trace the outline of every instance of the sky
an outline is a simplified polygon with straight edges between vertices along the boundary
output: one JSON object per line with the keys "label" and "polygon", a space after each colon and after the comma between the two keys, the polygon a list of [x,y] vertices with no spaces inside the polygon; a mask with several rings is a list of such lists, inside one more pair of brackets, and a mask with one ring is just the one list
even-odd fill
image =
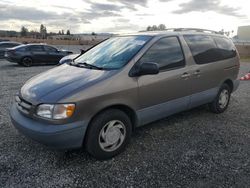
{"label": "sky", "polygon": [[137,32],[135,31],[145,30],[148,25],[154,25],[165,24],[167,28],[198,28],[209,29],[218,31],[222,29],[229,31],[233,31],[236,35],[238,26],[246,25],[250,25],[250,0],[70,0],[0,0],[0,30],[15,30],[19,31],[22,26],[26,27],[30,30],[34,30],[39,31],[40,24],[44,24],[49,32],[57,32],[62,29],[66,31],[68,29],[73,33],[103,32],[122,33]]}

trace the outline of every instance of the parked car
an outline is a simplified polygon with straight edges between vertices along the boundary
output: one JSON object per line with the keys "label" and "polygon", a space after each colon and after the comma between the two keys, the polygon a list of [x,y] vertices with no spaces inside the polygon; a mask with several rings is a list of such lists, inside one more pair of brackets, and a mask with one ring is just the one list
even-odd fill
{"label": "parked car", "polygon": [[25,135],[46,145],[59,149],[77,148],[84,146],[90,154],[99,159],[108,159],[122,152],[129,141],[133,130],[138,127],[176,113],[202,105],[207,104],[212,112],[221,113],[225,111],[229,104],[231,93],[236,90],[239,84],[238,75],[240,63],[237,51],[231,40],[219,34],[203,32],[178,30],[170,32],[149,32],[123,36],[117,36],[109,39],[96,46],[77,58],[72,63],[59,66],[35,77],[26,82],[17,95],[10,112],[12,121],[16,128]]}
{"label": "parked car", "polygon": [[4,42],[0,42],[0,58],[4,58],[4,55],[7,48],[10,48],[15,47],[21,45],[21,43],[8,41],[9,42],[6,41]]}
{"label": "parked car", "polygon": [[4,42],[9,41],[11,40],[5,39],[0,39],[0,42]]}
{"label": "parked car", "polygon": [[63,50],[59,50],[55,47],[43,44],[26,44],[28,45],[23,45],[8,49],[7,50],[5,54],[5,57],[8,61],[17,63],[24,66],[28,67],[37,64],[58,64],[59,60],[65,56],[66,56],[73,53],[70,51]]}

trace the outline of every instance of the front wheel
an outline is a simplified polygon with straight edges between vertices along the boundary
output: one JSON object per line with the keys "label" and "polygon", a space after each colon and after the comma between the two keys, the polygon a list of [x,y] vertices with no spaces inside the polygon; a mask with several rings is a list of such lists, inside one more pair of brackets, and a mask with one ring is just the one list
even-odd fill
{"label": "front wheel", "polygon": [[120,153],[124,150],[130,139],[132,130],[132,125],[130,120],[128,116],[123,112],[119,110],[115,109],[111,109],[103,112],[96,117],[94,119],[90,125],[89,124],[89,129],[87,133],[86,142],[86,148],[89,153],[96,158],[102,160],[108,159]]}
{"label": "front wheel", "polygon": [[210,111],[211,111],[218,114],[221,113],[223,113],[227,108],[229,104],[231,95],[231,91],[230,87],[226,84],[223,84],[220,89],[216,97],[213,102],[209,104],[209,107]]}

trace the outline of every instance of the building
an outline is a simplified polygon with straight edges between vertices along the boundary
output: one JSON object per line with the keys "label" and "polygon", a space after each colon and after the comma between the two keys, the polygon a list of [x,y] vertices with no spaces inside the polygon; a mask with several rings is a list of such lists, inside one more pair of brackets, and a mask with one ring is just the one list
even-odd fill
{"label": "building", "polygon": [[250,42],[250,25],[248,26],[242,26],[238,27],[237,36],[237,40],[239,41],[246,42]]}

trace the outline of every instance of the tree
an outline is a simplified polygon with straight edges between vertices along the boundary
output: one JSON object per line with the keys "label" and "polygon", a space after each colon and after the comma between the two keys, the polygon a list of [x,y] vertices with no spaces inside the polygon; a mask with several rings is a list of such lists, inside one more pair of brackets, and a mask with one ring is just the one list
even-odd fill
{"label": "tree", "polygon": [[94,32],[92,32],[91,35],[95,36],[97,34]]}
{"label": "tree", "polygon": [[61,30],[59,30],[58,34],[61,35]]}
{"label": "tree", "polygon": [[69,35],[70,35],[70,30],[67,30],[66,34]]}
{"label": "tree", "polygon": [[64,35],[64,30],[63,31],[62,29],[61,34]]}
{"label": "tree", "polygon": [[153,30],[152,29],[151,26],[148,26],[146,30],[149,31]]}
{"label": "tree", "polygon": [[152,31],[154,31],[158,30],[158,27],[155,25],[152,26]]}
{"label": "tree", "polygon": [[47,38],[47,29],[46,28],[42,23],[40,27],[40,32],[41,36],[43,39]]}
{"label": "tree", "polygon": [[22,26],[21,28],[21,32],[20,33],[22,37],[27,36],[28,32],[28,29],[26,27]]}
{"label": "tree", "polygon": [[158,26],[158,30],[165,30],[166,28],[167,27],[163,24],[161,24]]}

